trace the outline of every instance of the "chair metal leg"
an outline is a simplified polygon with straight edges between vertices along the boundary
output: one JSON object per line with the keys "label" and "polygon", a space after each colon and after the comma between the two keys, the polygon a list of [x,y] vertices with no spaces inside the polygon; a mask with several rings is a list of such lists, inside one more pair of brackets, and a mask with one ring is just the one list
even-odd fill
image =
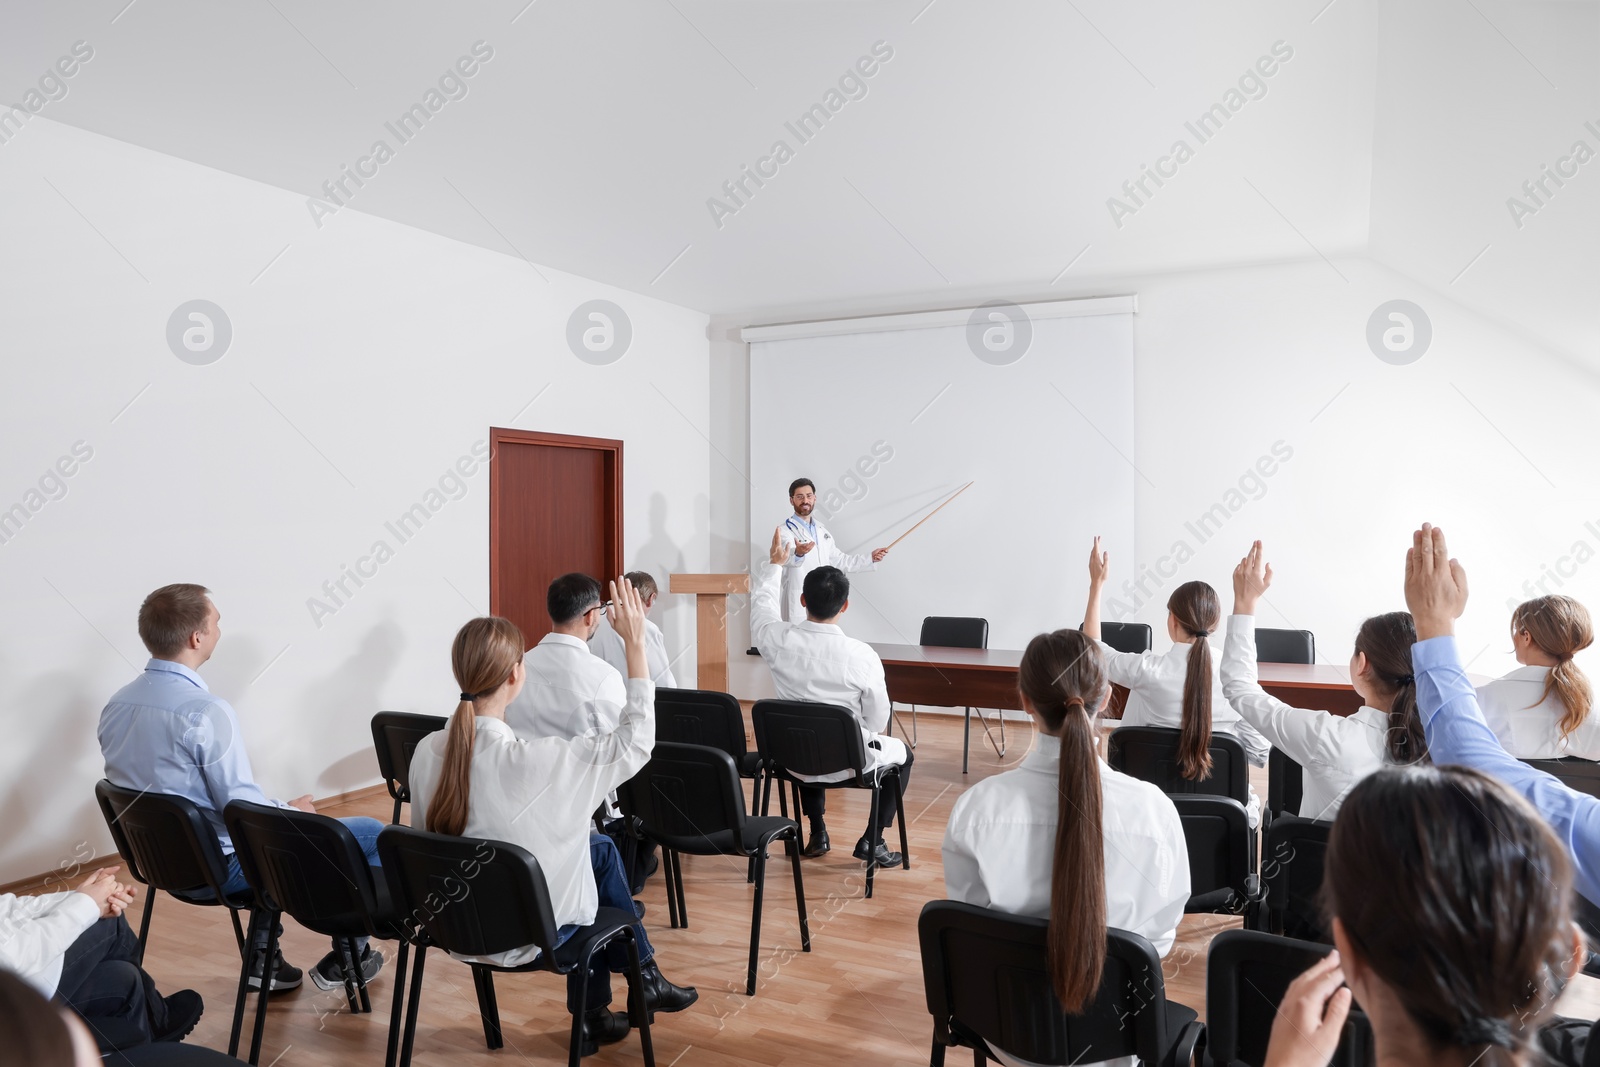
{"label": "chair metal leg", "polygon": [[[148,937],[156,892],[153,888],[146,886],[146,897],[138,939],[138,955],[135,963],[142,966],[147,941]],[[235,913],[234,922],[236,932],[238,928],[238,919]]]}
{"label": "chair metal leg", "polygon": [[[245,946],[244,933],[241,927],[238,910],[230,907],[228,909],[236,937],[236,942],[243,956]],[[148,925],[150,905],[153,901],[153,893],[147,899],[146,905],[145,924]],[[140,953],[141,962],[144,947],[142,930],[141,932]]]}
{"label": "chair metal leg", "polygon": [[[790,853],[795,887],[795,893],[802,943],[802,951],[811,952],[811,943],[808,917],[804,895],[803,880],[799,849],[798,846]],[[799,830],[797,826],[794,830],[794,836],[798,845]]]}
{"label": "chair metal leg", "polygon": [[876,866],[877,845],[882,839],[879,831],[880,785],[875,781],[871,793],[869,820],[867,837],[869,854],[867,859],[865,897],[870,900],[873,894],[874,874]]}
{"label": "chair metal leg", "polygon": [[503,1037],[498,1012],[492,972],[484,967],[474,965],[472,969],[487,1047],[491,1050],[503,1048]]}
{"label": "chair metal leg", "polygon": [[275,976],[279,942],[277,912],[267,911],[264,920],[270,924],[261,986],[258,997],[251,1048],[248,1062],[253,1065],[258,1064],[268,1010],[271,988]]}
{"label": "chair metal leg", "polygon": [[963,760],[962,773],[967,775],[969,764],[970,736],[970,726],[971,708],[967,706],[964,710],[963,741]]}
{"label": "chair metal leg", "polygon": [[756,989],[756,977],[759,948],[766,867],[766,850],[764,845],[757,850],[756,861],[757,870],[753,908],[749,957],[747,969],[747,996],[754,996]]}
{"label": "chair metal leg", "polygon": [[396,1067],[410,1067],[413,1053],[416,1027],[422,989],[424,967],[427,948],[426,943],[420,943],[417,947],[409,994],[406,1005],[406,1018],[400,1060]]}
{"label": "chair metal leg", "polygon": [[661,851],[662,861],[661,873],[664,887],[666,893],[670,927],[674,929],[679,928],[679,904],[675,889],[673,874],[676,856],[672,850],[663,847]]}
{"label": "chair metal leg", "polygon": [[[789,782],[783,780],[779,785],[780,816],[784,818],[789,818],[788,801]],[[800,811],[795,811],[795,821],[799,821]],[[767,815],[767,807],[764,802],[763,809],[763,816]]]}
{"label": "chair metal leg", "polygon": [[[909,735],[908,744],[913,749],[917,748],[918,732],[918,723],[916,705],[912,704],[910,708],[912,719],[912,729]],[[903,722],[900,718],[898,711],[893,711],[887,732],[888,736],[893,736],[893,723],[900,722],[902,735],[906,733]]]}
{"label": "chair metal leg", "polygon": [[939,1043],[936,1038],[932,1043],[930,1055],[930,1067],[944,1067],[945,1057],[945,1046]]}
{"label": "chair metal leg", "polygon": [[254,961],[256,932],[261,920],[258,912],[252,908],[250,915],[248,941],[242,956],[242,962],[233,1018],[228,1053],[230,1057],[236,1057],[241,1037],[244,1009],[246,1005],[250,970]]}
{"label": "chair metal leg", "polygon": [[760,813],[762,817],[767,817],[770,809],[770,802],[773,780],[774,776],[769,768],[760,784],[761,794]]}
{"label": "chair metal leg", "polygon": [[672,873],[677,901],[680,928],[688,928],[689,924],[687,919],[686,902],[682,877],[682,855],[675,853]]}
{"label": "chair metal leg", "polygon": [[999,730],[1000,740],[996,743],[983,709],[976,709],[988,740],[999,758],[1004,758],[1007,748],[1004,723],[1003,710],[996,709]]}
{"label": "chair metal leg", "polygon": [[569,1045],[569,1067],[579,1067],[582,1054],[582,1034],[583,1020],[587,1012],[588,975],[592,973],[598,946],[591,944],[578,965],[580,969],[578,973],[585,977],[579,985],[577,1004],[573,1014],[572,1030]]}
{"label": "chair metal leg", "polygon": [[399,942],[399,953],[393,980],[394,990],[392,1000],[391,1015],[386,1050],[385,1067],[397,1067],[396,1061],[399,1039],[402,1027],[402,1016],[410,943],[407,938],[402,937]]}
{"label": "chair metal leg", "polygon": [[356,964],[353,938],[344,938],[337,948],[337,957],[351,1015],[362,1013],[357,988],[357,980],[358,972]]}
{"label": "chair metal leg", "polygon": [[400,824],[402,809],[402,799],[395,798],[393,807],[392,824],[398,825]]}
{"label": "chair metal leg", "polygon": [[628,975],[630,1016],[639,1019],[635,1026],[639,1030],[644,1063],[645,1067],[655,1067],[655,1062],[649,1016],[644,995],[642,971],[638,946],[632,927],[626,930],[629,965]]}
{"label": "chair metal leg", "polygon": [[904,783],[897,772],[896,779],[895,801],[900,840],[903,869],[910,870],[908,839],[908,833],[903,802],[903,795]]}

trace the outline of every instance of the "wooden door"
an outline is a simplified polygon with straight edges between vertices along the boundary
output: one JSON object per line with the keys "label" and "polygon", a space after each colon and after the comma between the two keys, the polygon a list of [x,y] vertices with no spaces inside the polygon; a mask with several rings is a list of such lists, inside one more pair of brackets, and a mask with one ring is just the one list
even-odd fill
{"label": "wooden door", "polygon": [[490,567],[491,613],[510,619],[521,628],[529,648],[551,630],[545,599],[549,583],[559,575],[574,571],[588,574],[602,583],[623,573],[622,441],[491,427],[490,496]]}

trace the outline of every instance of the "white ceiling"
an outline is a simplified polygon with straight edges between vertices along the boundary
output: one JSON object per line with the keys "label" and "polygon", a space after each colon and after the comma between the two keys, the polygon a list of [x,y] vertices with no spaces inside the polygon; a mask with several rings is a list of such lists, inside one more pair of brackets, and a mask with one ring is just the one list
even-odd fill
{"label": "white ceiling", "polygon": [[[1600,21],[1595,4],[1452,0],[1256,0],[1225,4],[1096,0],[784,2],[780,0],[502,0],[478,4],[97,0],[93,4],[10,6],[0,23],[0,98],[15,99],[79,38],[96,52],[45,114],[52,119],[308,195],[391,133],[385,129],[481,39],[494,56],[350,201],[354,209],[746,322],[828,308],[913,306],[996,292],[1027,298],[1114,288],[1142,275],[1219,265],[1365,253],[1568,354],[1595,354],[1600,159],[1518,230],[1504,201],[1581,136],[1599,151],[1600,107]],[[894,53],[809,144],[785,129],[880,40]],[[1204,145],[1186,128],[1280,40],[1294,53]],[[1144,207],[1114,225],[1106,201],[1183,137],[1196,152]],[[719,228],[706,202],[783,138],[795,156]]]}

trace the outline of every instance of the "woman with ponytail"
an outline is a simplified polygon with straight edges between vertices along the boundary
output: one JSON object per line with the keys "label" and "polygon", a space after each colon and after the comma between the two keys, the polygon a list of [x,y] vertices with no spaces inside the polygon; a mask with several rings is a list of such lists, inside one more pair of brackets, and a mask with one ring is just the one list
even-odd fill
{"label": "woman with ponytail", "polygon": [[1529,803],[1486,773],[1459,766],[1387,768],[1365,778],[1349,792],[1334,824],[1325,856],[1323,895],[1337,949],[1291,984],[1273,1024],[1266,1067],[1321,1067],[1329,1063],[1352,1000],[1371,1020],[1378,1067],[1427,1063],[1447,1067],[1526,1067],[1541,1062],[1534,1045],[1566,983],[1584,958],[1583,941],[1572,920],[1572,867],[1559,839]]}
{"label": "woman with ponytail", "polygon": [[1572,597],[1555,595],[1539,597],[1521,604],[1512,615],[1511,626],[1515,657],[1523,667],[1476,690],[1486,720],[1508,752],[1521,759],[1545,759],[1571,756],[1600,761],[1600,721],[1590,715],[1593,698],[1591,685],[1572,657],[1593,643],[1593,629],[1588,610]]}
{"label": "woman with ponytail", "polygon": [[1222,668],[1223,692],[1234,710],[1305,770],[1300,817],[1331,821],[1347,793],[1359,780],[1386,765],[1427,762],[1427,746],[1418,712],[1410,656],[1416,635],[1410,614],[1396,611],[1364,620],[1358,632],[1349,671],[1352,684],[1365,706],[1346,718],[1327,711],[1295,708],[1265,692],[1257,681],[1255,619],[1256,604],[1272,582],[1272,568],[1265,561],[1261,542],[1257,540],[1233,574],[1234,608],[1228,621]]}
{"label": "woman with ponytail", "polygon": [[[600,906],[635,910],[619,855],[610,837],[592,833],[591,814],[614,788],[637,773],[649,759],[655,740],[654,687],[647,668],[643,606],[637,593],[625,579],[611,584],[612,624],[623,639],[627,658],[626,702],[617,727],[576,738],[519,739],[505,721],[506,708],[522,689],[525,679],[523,634],[505,618],[487,617],[470,620],[455,636],[451,663],[462,696],[446,728],[425,738],[416,749],[410,769],[413,824],[434,833],[500,840],[520,845],[534,855],[544,873],[562,940],[593,921]],[[586,981],[588,989],[583,1027],[583,1055],[592,1054],[600,1044],[623,1039],[630,1029],[627,1012],[612,1012],[609,973],[599,965],[593,973],[568,975],[569,1010],[573,1010]],[[645,1000],[651,1012],[683,1010],[698,998],[693,987],[676,987],[661,975],[642,925],[634,927],[644,972]],[[479,961],[515,967],[537,958],[539,948],[530,945]],[[613,974],[626,970],[626,950],[618,943],[606,962]]]}
{"label": "woman with ponytail", "polygon": [[[1049,958],[1054,992],[1066,1012],[1080,1011],[1096,997],[1104,968],[1108,926],[1138,933],[1149,939],[1162,956],[1169,952],[1191,888],[1183,827],[1172,801],[1155,786],[1111,770],[1096,755],[1096,721],[1110,691],[1099,647],[1080,631],[1062,630],[1032,638],[1023,656],[1019,676],[1020,701],[1037,725],[1035,745],[1018,767],[975,783],[955,802],[942,849],[948,897],[1013,914],[1050,919]],[[994,1056],[1009,1065],[1022,1062],[994,1048]]]}
{"label": "woman with ponytail", "polygon": [[[1272,745],[1235,711],[1224,697],[1209,640],[1220,624],[1220,601],[1214,589],[1204,582],[1194,581],[1178,586],[1168,599],[1167,633],[1173,644],[1167,652],[1124,653],[1100,643],[1110,681],[1130,690],[1120,724],[1127,726],[1175,727],[1180,730],[1178,760],[1180,773],[1189,780],[1207,780],[1212,772],[1209,748],[1213,731],[1237,738],[1252,765],[1265,766]],[[1102,593],[1108,574],[1108,553],[1101,550],[1097,536],[1090,555],[1090,589],[1082,632],[1100,642]],[[1260,800],[1251,789],[1247,805],[1252,829],[1259,824]]]}

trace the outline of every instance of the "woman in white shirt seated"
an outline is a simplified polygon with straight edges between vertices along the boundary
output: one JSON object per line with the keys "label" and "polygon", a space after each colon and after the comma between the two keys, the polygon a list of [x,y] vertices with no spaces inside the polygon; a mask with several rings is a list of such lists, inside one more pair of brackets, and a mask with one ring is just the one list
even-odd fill
{"label": "woman in white shirt seated", "polygon": [[[1239,740],[1250,764],[1265,766],[1272,744],[1232,708],[1222,691],[1208,639],[1220,621],[1220,599],[1209,584],[1196,581],[1180,585],[1168,599],[1167,632],[1174,645],[1166,652],[1123,653],[1100,641],[1110,681],[1130,690],[1119,725],[1179,728],[1178,768],[1184,779],[1205,781],[1212,773],[1209,748],[1213,731]],[[1095,538],[1090,558],[1090,589],[1082,632],[1099,642],[1101,635],[1101,599],[1108,572],[1108,553],[1100,550],[1100,538]],[[1251,828],[1259,824],[1260,800],[1251,788],[1247,805]]]}
{"label": "woman in white shirt seated", "polygon": [[[592,813],[615,787],[632,777],[648,761],[655,742],[654,685],[649,679],[644,640],[644,611],[637,592],[624,579],[621,591],[611,583],[612,621],[627,649],[627,700],[615,729],[574,738],[518,739],[505,720],[505,709],[521,690],[525,679],[523,635],[513,623],[499,617],[474,618],[457,633],[452,650],[453,671],[461,690],[461,702],[446,729],[428,736],[417,746],[410,769],[414,823],[431,832],[499,840],[519,845],[534,855],[544,873],[562,940],[594,920],[600,906],[636,911],[616,847],[607,836],[592,833]],[[630,1028],[627,1012],[612,1012],[609,975],[598,966],[592,975],[568,975],[568,1005],[572,1011],[587,980],[583,1055],[626,1036]],[[695,988],[674,986],[660,972],[642,925],[634,927],[644,972],[645,1002],[651,1013],[681,1011],[698,999]],[[539,948],[528,946],[479,961],[514,967],[537,958]],[[626,970],[626,949],[613,944],[607,963],[613,974]]]}
{"label": "woman in white shirt seated", "polygon": [[[1097,756],[1095,718],[1111,692],[1099,648],[1081,631],[1063,630],[1034,637],[1023,654],[1018,681],[1023,705],[1038,726],[1034,747],[1017,768],[975,783],[955,802],[942,848],[947,894],[952,899],[1013,914],[1050,919],[1049,957],[1055,994],[1067,1012],[1080,1011],[1096,997],[1105,965],[1107,926],[1142,934],[1164,957],[1172,946],[1191,886],[1183,827],[1173,802],[1158,787],[1111,770]],[[1008,1064],[1022,1063],[996,1048],[995,1056]]]}
{"label": "woman in white shirt seated", "polygon": [[1516,660],[1524,666],[1477,690],[1479,703],[1490,726],[1511,755],[1524,759],[1545,759],[1571,756],[1600,761],[1600,722],[1591,715],[1592,689],[1572,657],[1593,643],[1593,626],[1586,608],[1571,597],[1554,595],[1523,602],[1513,614],[1511,626]]}
{"label": "woman in white shirt seated", "polygon": [[1234,572],[1234,609],[1229,621],[1222,666],[1223,692],[1234,709],[1304,770],[1300,817],[1333,820],[1346,794],[1358,781],[1385,765],[1427,762],[1427,745],[1418,713],[1410,650],[1417,638],[1410,613],[1394,612],[1368,618],[1360,626],[1349,668],[1351,684],[1365,705],[1347,718],[1326,711],[1295,708],[1263,691],[1256,677],[1255,606],[1272,581],[1272,569],[1264,560],[1261,541],[1256,541]]}

